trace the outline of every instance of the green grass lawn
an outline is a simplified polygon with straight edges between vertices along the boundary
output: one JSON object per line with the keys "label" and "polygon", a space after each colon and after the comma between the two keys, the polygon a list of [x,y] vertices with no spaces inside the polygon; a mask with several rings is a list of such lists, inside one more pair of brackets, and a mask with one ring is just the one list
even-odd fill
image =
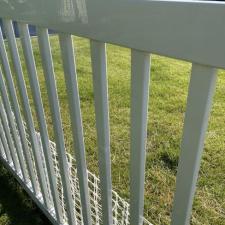
{"label": "green grass lawn", "polygon": [[[145,217],[154,224],[158,225],[169,224],[179,154],[182,131],[191,66],[189,63],[153,55],[152,58],[148,129],[145,198]],[[225,71],[219,71],[217,87],[205,147],[193,210],[192,224],[198,225],[203,224],[220,225],[225,224],[225,140]],[[129,138],[130,130],[130,50],[112,45],[107,45],[108,65],[109,99],[111,135],[111,151],[113,186],[116,191],[125,199],[129,199],[129,156],[130,143]],[[75,45],[78,79],[81,103],[88,168],[98,175],[96,136],[92,80],[89,43],[86,39],[74,38]],[[47,223],[27,198],[14,182],[7,183],[8,177],[4,175],[4,182],[3,189],[0,181],[0,224],[42,225]],[[51,40],[62,118],[67,150],[72,152],[72,139],[70,125],[69,112],[58,39],[52,36]],[[38,47],[36,39],[33,39],[34,51],[46,115],[50,138],[54,140],[45,84]],[[25,207],[7,207],[14,198],[15,194],[18,204],[25,204]],[[9,196],[1,197],[4,192],[4,187],[9,190]],[[25,66],[24,68],[26,82],[28,83]],[[29,220],[38,221],[30,224]],[[1,174],[6,174],[1,168]],[[28,91],[31,99],[29,86]],[[17,214],[19,218],[16,223]],[[34,108],[31,100],[32,109]],[[35,121],[35,112],[33,111]]]}

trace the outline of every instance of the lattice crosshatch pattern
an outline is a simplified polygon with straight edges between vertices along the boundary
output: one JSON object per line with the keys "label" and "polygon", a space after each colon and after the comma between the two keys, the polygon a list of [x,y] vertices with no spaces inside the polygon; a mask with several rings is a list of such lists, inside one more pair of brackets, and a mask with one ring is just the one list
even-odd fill
{"label": "lattice crosshatch pattern", "polygon": [[[90,196],[91,209],[91,213],[92,223],[98,225],[102,224],[102,219],[101,199],[99,178],[94,174],[88,171],[88,184]],[[83,221],[81,205],[79,185],[78,180],[75,160],[71,154],[67,153],[67,160],[69,167],[69,171],[68,172],[71,185],[71,189],[73,200],[74,212],[77,224],[84,224]],[[114,191],[112,191],[113,213],[113,225],[126,225],[130,224],[129,213],[129,204]],[[59,166],[58,157],[56,150],[56,144],[50,140],[50,147],[53,160],[55,174],[56,174],[57,185],[59,193],[60,201],[60,207],[62,212],[63,218],[63,224],[68,224],[65,201],[63,193],[63,187],[59,170]],[[45,173],[45,177],[48,189],[48,197],[51,203],[53,209],[53,202],[48,178],[48,174],[46,166],[46,162],[44,158],[43,149],[40,134],[39,132],[36,132],[40,152],[42,161],[42,165],[44,169]],[[8,161],[1,139],[0,141],[0,146],[1,158],[7,162]],[[33,158],[33,154],[31,145],[29,140],[29,136],[26,132],[27,141],[34,166],[33,168],[35,168],[35,162]],[[23,184],[33,192],[30,182]],[[40,204],[44,205],[43,198],[40,193],[39,198]],[[144,218],[144,225],[152,225],[152,224]],[[56,219],[54,210],[48,212]],[[38,183],[37,173],[36,168],[34,172],[37,182]],[[10,167],[15,171],[13,164],[11,162]],[[24,121],[24,129],[27,131],[26,123]],[[40,186],[37,187],[40,192]],[[4,110],[5,118],[7,117]],[[19,138],[20,138],[19,133],[17,133]],[[8,128],[10,128],[7,121]]]}

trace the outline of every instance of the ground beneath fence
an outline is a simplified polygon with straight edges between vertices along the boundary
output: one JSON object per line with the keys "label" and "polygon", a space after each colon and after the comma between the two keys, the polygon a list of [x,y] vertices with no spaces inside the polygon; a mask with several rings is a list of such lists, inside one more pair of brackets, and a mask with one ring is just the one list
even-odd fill
{"label": "ground beneath fence", "polygon": [[30,198],[22,188],[13,176],[0,164],[0,225],[52,225]]}

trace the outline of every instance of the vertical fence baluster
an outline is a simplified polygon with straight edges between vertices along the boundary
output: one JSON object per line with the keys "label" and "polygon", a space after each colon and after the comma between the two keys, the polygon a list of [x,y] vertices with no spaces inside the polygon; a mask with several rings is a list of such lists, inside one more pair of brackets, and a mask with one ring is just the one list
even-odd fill
{"label": "vertical fence baluster", "polygon": [[105,45],[104,43],[91,40],[91,57],[92,61],[93,81],[94,92],[95,108],[96,123],[97,133],[97,138],[99,157],[100,186],[101,193],[102,209],[102,224],[113,225],[112,212],[112,191],[111,170],[110,147],[110,140],[109,121],[108,98],[107,78]]}
{"label": "vertical fence baluster", "polygon": [[[2,74],[0,70],[0,92],[4,106],[7,117],[7,119],[9,123],[10,129],[12,133],[15,145],[16,145],[17,150],[17,154],[19,161],[21,169],[22,174],[25,182],[28,182],[28,176],[27,178],[26,168],[23,161],[22,153],[19,139],[18,137],[16,128],[15,123],[10,105],[10,102],[7,94],[7,90],[4,82]],[[9,145],[10,150],[14,165],[16,170],[19,169],[17,159],[13,152],[12,152],[14,149],[13,145]],[[4,123],[3,124],[6,129],[7,125],[8,124],[5,124],[4,112],[2,112],[2,119]]]}
{"label": "vertical fence baluster", "polygon": [[77,224],[75,214],[72,196],[71,191],[71,186],[69,178],[69,173],[68,164],[66,156],[65,144],[62,126],[61,122],[61,118],[58,99],[56,87],[55,75],[54,72],[51,52],[49,40],[48,33],[47,29],[43,28],[37,28],[38,39],[44,72],[46,82],[49,104],[52,116],[56,146],[57,151],[58,151],[60,171],[62,180],[63,188],[67,211],[69,224],[73,225]]}
{"label": "vertical fence baluster", "polygon": [[[7,143],[8,149],[14,165],[15,170],[19,175],[20,171],[20,166],[18,162],[17,155],[15,152],[15,149],[12,140],[9,127],[7,123],[7,120],[4,109],[3,109],[4,107],[1,101],[0,104],[0,115],[4,131]],[[1,89],[1,85],[0,83],[0,87]],[[0,79],[1,80],[1,77]],[[0,82],[1,84],[1,81]]]}
{"label": "vertical fence baluster", "polygon": [[189,93],[187,103],[187,108],[185,116],[183,136],[181,147],[181,152],[177,175],[176,188],[172,217],[172,225],[188,225],[190,219],[193,200],[195,191],[202,153],[203,151],[205,134],[207,129],[208,122],[216,81],[216,70],[212,68],[205,66],[193,64],[192,69],[192,73],[189,88]]}
{"label": "vertical fence baluster", "polygon": [[[3,148],[7,159],[9,166],[12,162],[12,158],[10,152],[9,147],[7,143],[6,135],[4,134],[6,134],[6,130],[3,126],[3,120],[6,118],[2,117],[2,115],[1,111],[2,111],[0,108],[0,137],[2,145]],[[3,106],[1,102],[0,107],[4,107]]]}
{"label": "vertical fence baluster", "polygon": [[11,54],[12,60],[13,65],[15,70],[17,82],[18,84],[18,89],[21,96],[21,101],[25,119],[31,143],[33,154],[34,152],[34,156],[35,164],[37,169],[37,173],[43,198],[43,199],[48,209],[49,208],[51,207],[50,202],[48,197],[47,186],[47,182],[46,182],[44,170],[39,148],[38,145],[37,138],[35,130],[28,98],[25,83],[23,78],[23,74],[20,60],[13,28],[12,23],[10,20],[3,20],[3,24],[5,29],[7,40],[8,40],[9,50]]}
{"label": "vertical fence baluster", "polygon": [[33,54],[31,42],[28,27],[26,24],[18,23],[18,26],[20,34],[21,41],[24,53],[25,60],[28,72],[28,76],[32,94],[34,100],[34,104],[38,121],[42,143],[43,148],[43,152],[46,160],[46,165],[48,173],[48,177],[50,185],[52,195],[57,219],[59,223],[63,223],[62,218],[62,209],[60,208],[59,195],[57,188],[56,177],[53,164],[52,156],[49,144],[49,139],[46,122],[45,123],[45,118],[43,106],[41,98],[39,83],[38,83],[36,67]]}
{"label": "vertical fence baluster", "polygon": [[[1,134],[0,135],[0,153],[2,158],[4,159],[4,155],[6,155],[6,151],[6,149],[4,149],[2,141]],[[8,157],[6,156],[7,162],[10,166],[11,163],[8,159]],[[1,123],[0,126],[1,131],[3,129]]]}
{"label": "vertical fence baluster", "polygon": [[[31,158],[28,147],[26,139],[26,135],[22,119],[20,112],[19,105],[15,89],[11,72],[6,52],[2,33],[0,28],[0,56],[2,63],[2,67],[4,71],[5,77],[9,92],[8,93],[11,98],[12,106],[16,121],[18,130],[19,131],[20,139],[18,137],[17,132],[15,127],[14,118],[9,118],[9,124],[10,124],[13,136],[14,143],[17,150],[17,154],[19,159],[21,168],[23,173],[24,179],[26,183],[28,182],[27,173],[26,175],[25,163],[23,162],[22,151],[27,165],[28,171],[32,185],[33,190],[36,196],[38,194],[37,183],[35,179],[35,176]],[[2,91],[6,94],[7,92],[6,88]],[[21,142],[22,146],[20,145],[20,140],[22,141]]]}
{"label": "vertical fence baluster", "polygon": [[131,225],[139,225],[143,224],[144,191],[145,171],[146,146],[147,132],[147,124],[148,102],[149,90],[150,68],[150,57],[148,53],[132,50],[131,53],[131,153],[130,176],[130,217]]}
{"label": "vertical fence baluster", "polygon": [[[12,77],[10,68],[5,47],[1,27],[0,30],[0,57],[2,64],[2,68],[4,72],[6,81],[8,88],[9,92],[8,93],[10,97],[11,97],[12,103],[17,124],[19,130],[20,136],[22,143],[25,143],[25,135],[22,135],[21,128],[23,126],[21,120],[19,119],[20,115],[19,111],[17,97],[16,99],[15,89],[13,85]],[[16,149],[19,160],[21,170],[22,170],[23,177],[25,182],[27,183],[28,181],[27,173],[24,162],[23,161],[22,152],[23,152],[26,159],[27,163],[31,165],[30,162],[28,155],[26,158],[26,155],[25,148],[21,147],[19,138],[18,137],[14,121],[14,119],[11,114],[11,111],[9,117],[12,119],[9,122],[10,128],[12,133],[13,139]],[[35,192],[35,182],[31,179],[33,185],[33,189]],[[1,77],[3,85],[4,85],[4,83],[2,75],[1,76]],[[7,91],[5,87],[5,89],[5,93],[6,95]],[[28,164],[28,171],[30,167]],[[11,110],[10,107],[8,108]],[[29,176],[31,173],[30,171]]]}
{"label": "vertical fence baluster", "polygon": [[91,220],[90,201],[88,189],[88,184],[87,169],[85,155],[85,149],[83,137],[83,131],[79,95],[77,81],[77,77],[75,65],[75,61],[73,49],[73,44],[71,36],[72,35],[60,34],[59,37],[62,55],[63,64],[64,68],[64,74],[66,83],[68,99],[69,99],[69,106],[72,126],[72,130],[74,142],[73,141],[77,165],[77,170],[79,181],[79,185],[81,197],[83,221],[85,225],[91,225]]}

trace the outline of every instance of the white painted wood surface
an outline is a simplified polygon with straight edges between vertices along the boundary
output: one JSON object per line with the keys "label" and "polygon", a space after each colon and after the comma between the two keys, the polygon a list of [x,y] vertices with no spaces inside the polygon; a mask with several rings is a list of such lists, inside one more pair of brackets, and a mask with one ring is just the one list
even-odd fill
{"label": "white painted wood surface", "polygon": [[[100,0],[76,0],[72,1],[40,0],[28,1],[0,1],[0,16],[3,20],[7,42],[4,42],[2,34],[0,29],[0,61],[2,70],[0,77],[0,159],[13,174],[38,205],[54,224],[64,224],[65,220],[70,225],[78,225],[78,212],[81,218],[82,223],[86,225],[93,225],[93,200],[98,217],[97,224],[110,225],[117,224],[115,217],[115,203],[119,198],[112,189],[110,146],[109,106],[107,71],[106,42],[127,47],[131,49],[131,130],[130,146],[131,150],[130,167],[130,205],[124,201],[123,210],[124,221],[120,224],[142,225],[147,223],[143,216],[146,148],[150,70],[150,52],[192,62],[192,70],[178,170],[171,225],[189,225],[191,216],[191,212],[211,106],[216,82],[216,68],[225,68],[225,28],[225,2],[193,1],[145,0],[141,1],[119,0],[110,1]],[[100,181],[96,178],[93,185],[99,182],[99,189],[94,186],[94,190],[90,189],[90,173],[87,169],[83,129],[76,69],[75,57],[71,34],[88,38],[90,42],[95,110]],[[78,186],[79,204],[75,201],[71,169],[75,165],[70,165],[69,157],[66,151],[51,51],[47,29],[52,27],[59,35],[59,39],[69,105],[75,157],[77,161],[76,168]],[[53,160],[53,154],[50,145],[45,117],[30,38],[27,27],[28,23],[35,25],[37,29],[39,47],[46,84],[48,98],[54,129],[56,156]],[[40,130],[40,141],[35,130],[18,50],[12,26],[12,20],[18,21],[21,40],[33,100]],[[22,104],[19,104],[8,58],[4,43],[8,44],[12,62],[12,66],[15,71],[17,84]],[[62,187],[58,187],[56,176],[57,171],[60,175]],[[57,158],[59,164],[56,171],[55,163]],[[28,135],[30,139],[30,146],[27,140]],[[26,124],[23,121],[23,112]]]}

